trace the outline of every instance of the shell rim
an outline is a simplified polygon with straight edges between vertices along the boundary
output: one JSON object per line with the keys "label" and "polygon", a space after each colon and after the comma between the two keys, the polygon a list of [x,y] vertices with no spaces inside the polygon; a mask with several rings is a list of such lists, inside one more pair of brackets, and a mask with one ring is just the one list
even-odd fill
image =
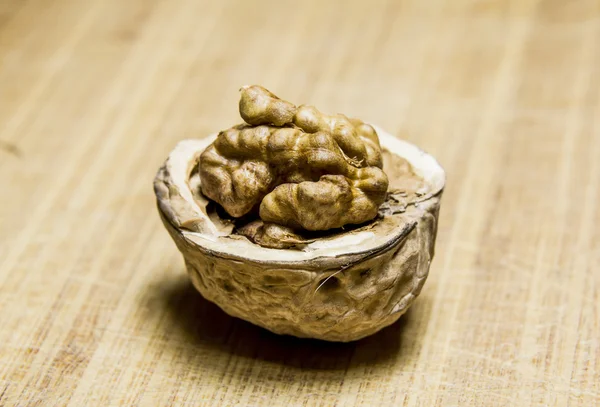
{"label": "shell rim", "polygon": [[[215,245],[230,249],[230,245],[224,245],[222,240],[216,241],[206,239],[206,234],[188,230],[176,224],[161,206],[165,204],[157,192],[158,209],[163,222],[168,223],[172,230],[181,236],[185,242],[208,255],[258,264],[279,265],[283,267],[306,267],[308,263],[313,263],[318,269],[320,265],[332,266],[336,263],[343,264],[354,264],[370,257],[374,254],[386,251],[402,242],[417,225],[418,219],[404,224],[394,233],[390,233],[385,236],[384,243],[376,245],[364,250],[356,250],[356,245],[352,246],[350,250],[344,250],[329,254],[320,254],[319,251],[326,251],[326,249],[320,249],[309,252],[295,250],[275,249],[265,248],[250,242],[256,252],[269,251],[278,251],[284,258],[283,252],[303,253],[304,257],[295,260],[265,259],[255,253],[251,255],[243,255],[237,254],[231,250],[217,250]],[[425,210],[428,203],[437,204],[437,199],[442,195],[445,185],[445,172],[434,157],[412,144],[394,137],[377,126],[373,126],[378,133],[382,147],[387,148],[390,152],[408,160],[417,173],[424,178],[431,186],[431,190],[414,202],[421,203]],[[218,134],[214,133],[200,140],[205,141],[211,140]],[[159,180],[157,175],[154,183],[165,181]],[[182,141],[178,146],[186,142]]]}

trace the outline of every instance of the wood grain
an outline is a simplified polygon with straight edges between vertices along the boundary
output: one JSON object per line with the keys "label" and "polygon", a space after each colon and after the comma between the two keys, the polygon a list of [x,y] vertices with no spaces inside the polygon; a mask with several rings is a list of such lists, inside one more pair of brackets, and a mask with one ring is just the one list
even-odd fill
{"label": "wood grain", "polygon": [[[600,3],[594,0],[410,0],[330,1],[62,0],[0,0],[0,405],[5,406],[205,406],[600,406],[600,115]],[[342,345],[280,337],[229,317],[201,298],[187,281],[182,260],[157,216],[151,183],[157,168],[178,140],[204,135],[235,123],[238,87],[259,82],[289,100],[310,102],[325,111],[346,113],[380,125],[435,155],[449,173],[442,207],[436,257],[425,289],[411,310],[396,325],[360,342]]]}

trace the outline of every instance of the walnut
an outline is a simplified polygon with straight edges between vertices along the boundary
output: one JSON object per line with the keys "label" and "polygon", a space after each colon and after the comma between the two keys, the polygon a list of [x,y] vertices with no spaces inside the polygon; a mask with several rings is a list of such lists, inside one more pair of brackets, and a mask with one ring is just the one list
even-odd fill
{"label": "walnut", "polygon": [[[220,133],[178,143],[156,175],[154,185],[160,217],[184,258],[191,281],[200,293],[228,313],[277,333],[335,341],[353,341],[374,333],[396,321],[408,308],[419,294],[425,282],[433,256],[439,209],[445,181],[444,171],[432,156],[376,127],[340,115],[327,117],[309,106],[295,107],[262,88],[254,86],[242,89],[240,112],[246,123]],[[349,224],[371,217],[378,205],[377,219],[354,226]],[[219,202],[234,218],[226,214],[211,199]],[[325,228],[346,225],[342,230]]]}
{"label": "walnut", "polygon": [[297,230],[318,231],[339,228],[351,224],[360,224],[375,218],[386,197],[388,179],[382,168],[381,150],[376,131],[370,125],[343,115],[327,115],[310,106],[295,107],[258,85],[241,88],[240,114],[246,123],[220,132],[217,138],[201,155],[198,171],[202,182],[202,194],[220,204],[232,217],[241,217],[257,209],[261,220]]}

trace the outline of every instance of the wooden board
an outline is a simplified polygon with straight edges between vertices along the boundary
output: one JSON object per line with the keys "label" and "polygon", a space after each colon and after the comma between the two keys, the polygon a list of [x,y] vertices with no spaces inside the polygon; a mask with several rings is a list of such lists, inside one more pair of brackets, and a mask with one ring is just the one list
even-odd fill
{"label": "wooden board", "polygon": [[[0,4],[0,400],[1,406],[263,406],[600,406],[600,4],[594,0],[273,1],[122,0],[2,0]],[[435,258],[427,284],[411,311],[392,327],[358,343],[340,345],[277,336],[227,316],[196,294],[186,279],[182,259],[158,219],[151,183],[157,168],[178,140],[205,135],[237,122],[238,87],[253,83],[262,84],[289,100],[314,104],[327,112],[343,112],[374,123],[436,155],[448,173]]]}

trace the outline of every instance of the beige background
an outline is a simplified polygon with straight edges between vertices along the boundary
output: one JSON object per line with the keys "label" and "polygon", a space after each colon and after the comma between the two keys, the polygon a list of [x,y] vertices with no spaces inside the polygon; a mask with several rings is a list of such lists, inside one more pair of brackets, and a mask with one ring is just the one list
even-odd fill
{"label": "beige background", "polygon": [[[309,406],[600,406],[600,3],[593,0],[232,1],[164,0],[0,0],[0,406],[70,405]],[[156,170],[178,139],[205,135],[237,122],[237,88],[258,82],[294,102],[308,102],[330,112],[344,112],[378,124],[434,154],[449,173],[442,208],[436,256],[424,291],[408,314],[395,325],[359,343],[340,345],[279,337],[227,316],[200,298],[188,284],[181,257],[158,219],[151,184]]]}

